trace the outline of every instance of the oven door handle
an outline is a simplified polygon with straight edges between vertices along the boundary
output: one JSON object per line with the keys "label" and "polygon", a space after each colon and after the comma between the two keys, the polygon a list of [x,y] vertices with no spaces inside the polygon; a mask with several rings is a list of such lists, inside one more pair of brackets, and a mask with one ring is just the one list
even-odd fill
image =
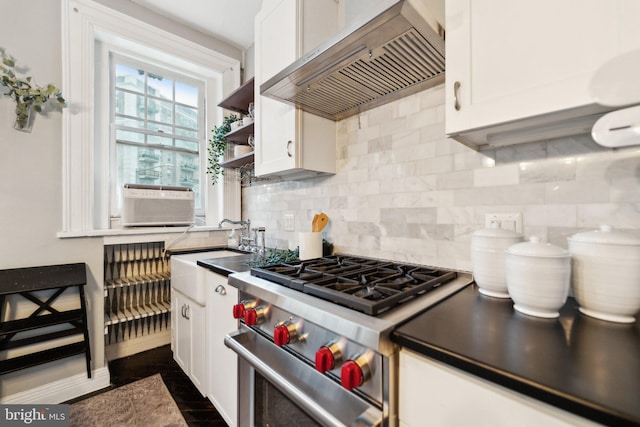
{"label": "oven door handle", "polygon": [[[247,362],[268,381],[280,389],[293,401],[305,411],[313,416],[317,419],[324,425],[330,426],[343,427],[345,424],[328,412],[320,405],[307,397],[304,392],[299,389],[293,384],[279,374],[242,343],[251,339],[251,332],[240,329],[225,336],[224,344],[236,353]],[[378,427],[382,425],[381,412],[373,408],[368,408],[358,416],[351,425],[359,427]],[[273,348],[279,351],[283,350]]]}

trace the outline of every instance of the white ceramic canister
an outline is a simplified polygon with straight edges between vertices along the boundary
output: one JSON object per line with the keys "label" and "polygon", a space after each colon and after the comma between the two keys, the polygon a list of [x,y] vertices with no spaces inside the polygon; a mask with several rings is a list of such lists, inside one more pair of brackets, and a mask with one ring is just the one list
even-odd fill
{"label": "white ceramic canister", "polygon": [[575,298],[579,304],[581,313],[600,319],[613,322],[628,323],[634,322],[636,314],[640,311],[640,237],[617,231],[606,225],[602,225],[599,230],[578,233],[568,238],[569,250],[572,256],[572,285]]}
{"label": "white ceramic canister", "polygon": [[482,229],[474,232],[471,237],[471,252],[472,272],[480,293],[488,296],[500,298],[509,298],[507,287],[505,272],[505,251],[509,246],[523,241],[523,236],[516,232],[499,228],[495,223],[491,228]]}
{"label": "white ceramic canister", "polygon": [[571,261],[569,252],[563,248],[547,243],[541,242],[538,237],[531,237],[529,242],[519,243],[508,248],[506,252],[506,277],[509,295],[514,302],[514,309],[525,314],[538,317],[551,318],[559,317],[559,310],[565,303],[568,296],[570,284]]}

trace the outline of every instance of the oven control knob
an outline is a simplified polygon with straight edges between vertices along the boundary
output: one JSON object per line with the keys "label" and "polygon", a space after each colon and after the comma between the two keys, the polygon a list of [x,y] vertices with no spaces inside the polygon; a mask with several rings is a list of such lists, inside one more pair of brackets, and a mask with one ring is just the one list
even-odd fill
{"label": "oven control knob", "polygon": [[315,366],[318,371],[322,373],[329,371],[335,368],[341,364],[342,360],[342,353],[339,346],[335,343],[331,343],[321,347],[316,351],[315,358]]}
{"label": "oven control knob", "polygon": [[262,307],[255,307],[257,308],[245,310],[244,315],[244,321],[247,326],[252,326],[260,324],[264,322],[267,308],[260,306]]}
{"label": "oven control knob", "polygon": [[297,341],[298,337],[297,325],[290,321],[277,323],[274,329],[274,341],[276,345],[281,346],[292,343]]}
{"label": "oven control knob", "polygon": [[245,312],[245,308],[244,304],[240,303],[239,304],[235,304],[233,307],[233,318],[236,319],[240,319],[244,317]]}
{"label": "oven control knob", "polygon": [[233,318],[238,319],[242,319],[246,311],[250,309],[255,308],[257,304],[257,300],[244,300],[239,303],[234,305],[232,310],[233,314]]}
{"label": "oven control knob", "polygon": [[342,365],[341,372],[341,384],[345,389],[350,390],[359,387],[367,381],[371,376],[371,371],[369,359],[363,354],[362,354],[352,359],[347,361]]}

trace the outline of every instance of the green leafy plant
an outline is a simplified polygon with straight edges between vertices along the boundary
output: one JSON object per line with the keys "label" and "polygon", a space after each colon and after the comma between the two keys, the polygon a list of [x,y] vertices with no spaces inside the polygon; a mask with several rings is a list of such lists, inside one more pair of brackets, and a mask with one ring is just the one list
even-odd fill
{"label": "green leafy plant", "polygon": [[298,261],[299,254],[298,249],[290,250],[268,249],[267,253],[248,263],[252,267],[264,267],[266,266],[297,261]]}
{"label": "green leafy plant", "polygon": [[208,149],[208,162],[207,173],[210,177],[212,185],[216,184],[220,176],[224,175],[224,170],[221,166],[227,146],[226,136],[231,130],[231,124],[239,119],[234,114],[224,117],[223,122],[220,126],[215,126],[212,130],[212,137],[209,141],[210,143]]}
{"label": "green leafy plant", "polygon": [[16,74],[15,65],[15,61],[4,49],[0,48],[0,54],[1,58],[0,69],[1,78],[0,82],[7,90],[4,94],[11,97],[16,103],[16,129],[23,129],[27,127],[31,111],[42,112],[44,106],[49,100],[53,100],[53,109],[57,108],[61,109],[66,106],[66,102],[60,90],[52,84],[42,87],[35,84],[30,76],[24,77],[20,77]]}

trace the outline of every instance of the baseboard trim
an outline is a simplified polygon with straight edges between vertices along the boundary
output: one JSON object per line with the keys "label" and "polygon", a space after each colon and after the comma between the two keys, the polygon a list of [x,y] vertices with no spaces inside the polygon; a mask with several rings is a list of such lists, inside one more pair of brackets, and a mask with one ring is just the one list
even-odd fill
{"label": "baseboard trim", "polygon": [[86,373],[79,374],[36,387],[28,390],[4,397],[0,399],[0,404],[56,404],[70,400],[110,386],[110,374],[107,366],[93,371],[91,379],[87,378]]}

